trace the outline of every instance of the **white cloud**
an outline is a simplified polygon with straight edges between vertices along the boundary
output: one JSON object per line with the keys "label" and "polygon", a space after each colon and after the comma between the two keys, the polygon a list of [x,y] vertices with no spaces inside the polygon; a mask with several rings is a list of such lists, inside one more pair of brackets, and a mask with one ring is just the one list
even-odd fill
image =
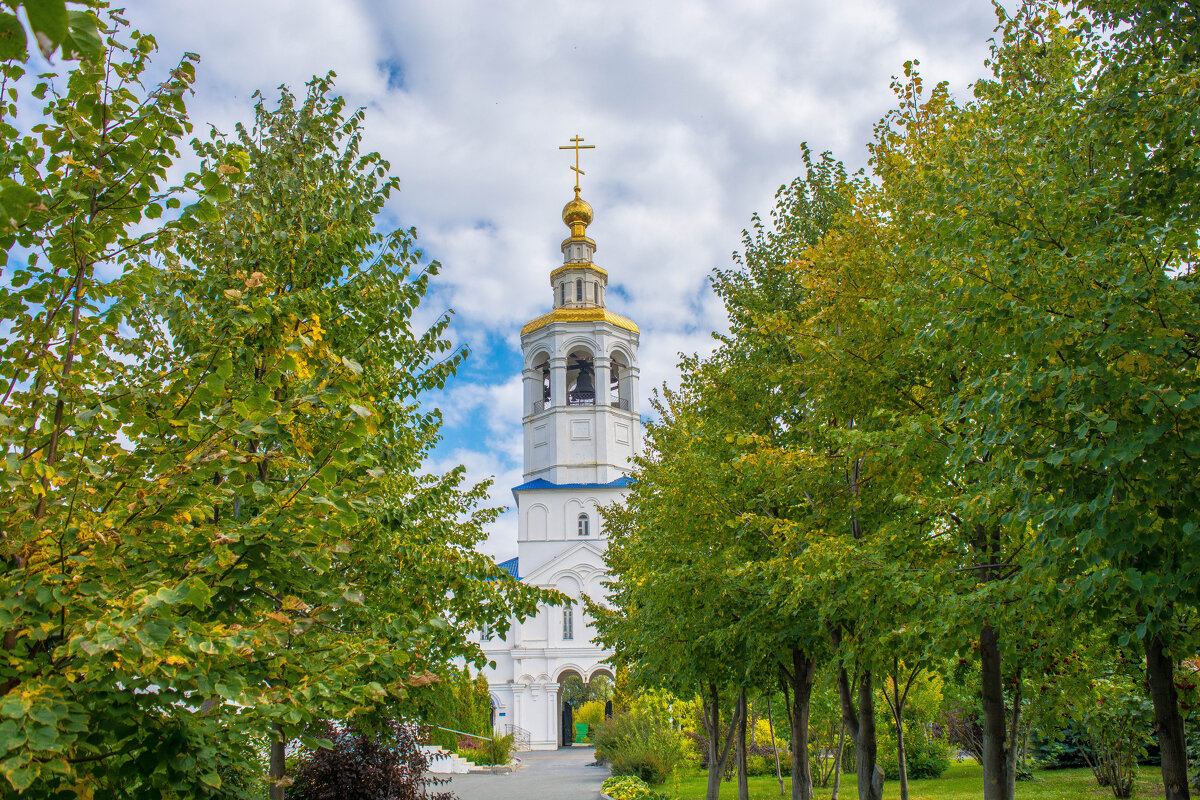
{"label": "white cloud", "polygon": [[[634,318],[642,328],[641,374],[644,393],[675,378],[676,352],[707,351],[724,315],[706,282],[711,269],[726,266],[753,211],[769,212],[775,190],[801,171],[800,143],[831,150],[853,168],[863,164],[872,126],[893,103],[889,83],[909,58],[920,59],[928,85],[945,78],[961,96],[981,72],[993,20],[990,3],[955,0],[807,0],[669,0],[581,4],[452,0],[431,3],[205,0],[142,1],[128,9],[134,24],[158,35],[164,69],[187,49],[203,55],[191,117],[229,130],[236,119],[249,119],[252,91],[288,83],[298,92],[309,77],[333,69],[350,104],[367,106],[368,145],[388,158],[403,187],[381,224],[418,227],[423,250],[444,267],[418,320],[426,325],[448,307],[456,310],[452,337],[475,351],[466,379],[431,400],[447,415],[447,440],[437,463],[466,463],[472,476],[497,475],[499,498],[520,480],[520,388],[513,357],[520,325],[551,305],[548,272],[560,263],[561,205],[570,198],[569,155],[555,148],[577,133],[598,146],[584,155],[584,195],[596,209],[597,260],[611,275],[613,309]],[[490,549],[506,553],[513,529],[509,517]]]}

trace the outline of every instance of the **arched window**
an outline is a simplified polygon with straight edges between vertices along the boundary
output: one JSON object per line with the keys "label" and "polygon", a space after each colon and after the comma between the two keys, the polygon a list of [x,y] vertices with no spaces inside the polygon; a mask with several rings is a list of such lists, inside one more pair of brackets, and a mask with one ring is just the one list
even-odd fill
{"label": "arched window", "polygon": [[588,515],[585,513],[580,513],[577,519],[577,531],[579,536],[584,537],[589,536],[590,530],[590,521]]}
{"label": "arched window", "polygon": [[570,605],[563,608],[563,633],[562,638],[565,640],[573,640],[573,609]]}
{"label": "arched window", "polygon": [[583,302],[583,281],[580,279],[576,279],[576,302]]}
{"label": "arched window", "polygon": [[600,288],[599,282],[594,282],[594,300],[598,305],[601,301]]}
{"label": "arched window", "polygon": [[565,280],[560,286],[561,291],[560,296],[561,294],[559,306],[565,305],[566,301],[567,293],[567,283]]}

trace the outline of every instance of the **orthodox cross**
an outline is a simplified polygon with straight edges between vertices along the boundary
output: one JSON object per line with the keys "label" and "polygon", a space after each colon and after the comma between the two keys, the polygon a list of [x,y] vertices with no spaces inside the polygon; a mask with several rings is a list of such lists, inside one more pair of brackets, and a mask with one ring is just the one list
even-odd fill
{"label": "orthodox cross", "polygon": [[574,144],[567,146],[560,146],[559,149],[568,150],[575,150],[575,165],[571,168],[576,174],[576,179],[575,188],[578,193],[580,188],[579,181],[579,177],[585,174],[579,167],[579,151],[582,149],[594,149],[595,145],[584,145],[580,143],[585,140],[577,136],[569,140]]}

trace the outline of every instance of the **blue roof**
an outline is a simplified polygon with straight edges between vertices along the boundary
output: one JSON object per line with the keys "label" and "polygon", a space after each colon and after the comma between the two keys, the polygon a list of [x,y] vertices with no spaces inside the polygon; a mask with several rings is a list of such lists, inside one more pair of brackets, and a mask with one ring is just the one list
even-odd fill
{"label": "blue roof", "polygon": [[522,484],[512,489],[515,498],[518,491],[540,489],[569,489],[573,490],[582,489],[609,488],[625,488],[633,484],[631,479],[625,475],[609,483],[586,483],[556,484],[543,479],[537,479]]}
{"label": "blue roof", "polygon": [[515,557],[498,564],[499,567],[508,571],[515,580],[520,580],[518,562],[519,564],[519,558]]}

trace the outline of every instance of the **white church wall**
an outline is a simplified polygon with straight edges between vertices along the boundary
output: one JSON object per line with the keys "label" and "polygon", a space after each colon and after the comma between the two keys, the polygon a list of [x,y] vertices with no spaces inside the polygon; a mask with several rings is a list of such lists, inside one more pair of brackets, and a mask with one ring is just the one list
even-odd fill
{"label": "white church wall", "polygon": [[546,541],[549,537],[549,511],[546,505],[539,503],[533,505],[525,512],[527,536],[530,541]]}

